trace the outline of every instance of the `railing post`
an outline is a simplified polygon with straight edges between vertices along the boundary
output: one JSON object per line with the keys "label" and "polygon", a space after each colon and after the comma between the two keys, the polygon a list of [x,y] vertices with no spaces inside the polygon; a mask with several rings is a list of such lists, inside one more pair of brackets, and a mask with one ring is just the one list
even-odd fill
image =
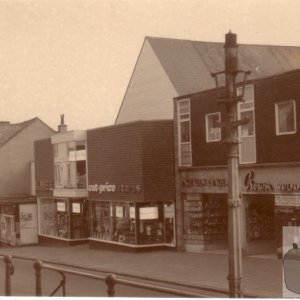
{"label": "railing post", "polygon": [[116,275],[114,274],[108,274],[105,278],[105,282],[107,286],[107,295],[110,297],[114,297],[115,293],[115,287],[114,289],[116,282]]}
{"label": "railing post", "polygon": [[42,296],[41,281],[41,277],[42,261],[40,260],[36,260],[33,266],[35,270],[36,284],[36,296]]}
{"label": "railing post", "polygon": [[5,255],[3,261],[4,259],[5,265],[5,296],[11,296],[11,277],[14,273],[14,267],[12,261],[12,256],[10,255]]}

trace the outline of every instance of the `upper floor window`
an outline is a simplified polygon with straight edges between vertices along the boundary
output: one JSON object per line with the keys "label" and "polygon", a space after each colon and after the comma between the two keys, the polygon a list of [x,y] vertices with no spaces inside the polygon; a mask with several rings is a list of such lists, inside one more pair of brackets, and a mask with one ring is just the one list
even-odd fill
{"label": "upper floor window", "polygon": [[206,129],[206,142],[216,142],[221,140],[221,132],[220,121],[221,119],[220,114],[218,111],[217,113],[207,114],[205,115]]}
{"label": "upper floor window", "polygon": [[[248,122],[246,124],[239,126],[239,137],[241,141],[239,145],[239,160],[241,164],[254,163],[256,162],[256,139],[255,126],[254,103],[254,86],[252,85],[245,86],[243,101],[238,104],[238,115],[240,120],[247,118]],[[242,91],[242,88],[237,88],[237,95],[241,95]]]}
{"label": "upper floor window", "polygon": [[67,188],[86,189],[86,152],[85,141],[69,142],[54,144],[54,176],[55,188]]}
{"label": "upper floor window", "polygon": [[296,105],[294,100],[289,100],[291,101],[286,101],[278,103],[275,104],[276,129],[276,134],[279,135],[292,134],[296,133]]}
{"label": "upper floor window", "polygon": [[185,99],[183,100],[179,100],[177,104],[178,118],[178,131],[179,153],[179,162],[181,166],[189,166],[192,164],[191,143],[191,135],[190,112],[190,101],[189,99]]}

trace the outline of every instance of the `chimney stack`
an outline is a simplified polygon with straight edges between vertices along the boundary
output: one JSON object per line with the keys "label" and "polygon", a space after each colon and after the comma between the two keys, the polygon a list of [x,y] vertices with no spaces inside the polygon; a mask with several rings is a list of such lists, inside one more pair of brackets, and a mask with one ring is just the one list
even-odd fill
{"label": "chimney stack", "polygon": [[63,133],[67,132],[67,125],[64,124],[64,114],[62,114],[60,115],[61,119],[61,122],[59,126],[58,124],[58,131],[59,133]]}

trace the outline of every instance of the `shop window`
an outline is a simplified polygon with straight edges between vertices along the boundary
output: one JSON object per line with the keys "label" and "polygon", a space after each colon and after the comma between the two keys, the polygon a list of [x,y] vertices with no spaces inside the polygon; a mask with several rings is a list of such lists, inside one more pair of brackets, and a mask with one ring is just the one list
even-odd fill
{"label": "shop window", "polygon": [[247,206],[247,214],[246,212],[247,220],[247,241],[261,240],[265,240],[274,239],[275,235],[275,230],[274,207],[274,203],[273,196],[265,196],[258,199],[249,200]]}
{"label": "shop window", "polygon": [[221,119],[219,111],[218,113],[207,114],[205,115],[206,129],[206,142],[214,142],[221,141],[221,130],[220,123]]}
{"label": "shop window", "polygon": [[190,112],[190,102],[189,98],[184,100],[179,100],[177,106],[178,104],[178,136],[180,159],[180,165],[185,166],[189,166],[192,164],[191,141],[191,135]]}
{"label": "shop window", "polygon": [[123,202],[112,203],[105,201],[91,201],[91,221],[91,237],[102,240],[113,241],[121,243],[130,244],[136,244],[135,219],[135,207],[133,203],[129,203]]}
{"label": "shop window", "polygon": [[[240,120],[247,118],[249,120],[246,124],[239,126],[238,133],[239,131],[239,137],[241,141],[239,145],[239,158],[241,164],[252,163],[256,163],[256,141],[255,126],[254,103],[254,89],[253,85],[249,85],[245,87],[244,98],[244,102],[240,102],[238,106],[238,116]],[[242,91],[241,88],[237,88],[237,94],[240,95]]]}
{"label": "shop window", "polygon": [[43,235],[52,236],[57,236],[57,227],[56,212],[57,208],[56,201],[53,199],[38,199],[38,222],[39,234]]}
{"label": "shop window", "polygon": [[292,134],[296,133],[296,105],[294,100],[290,100],[292,101],[287,101],[275,104],[276,129],[276,134],[279,135]]}
{"label": "shop window", "polygon": [[88,213],[87,209],[86,200],[82,199],[83,200],[76,199],[78,200],[73,200],[71,203],[71,218],[70,223],[71,221],[71,238],[75,239],[79,239],[86,238],[89,236],[88,227]]}
{"label": "shop window", "polygon": [[91,238],[107,241],[110,241],[124,244],[135,245],[162,244],[169,244],[174,245],[174,228],[175,224],[174,217],[174,203],[139,203],[137,204],[126,202],[90,201]]}
{"label": "shop window", "polygon": [[222,194],[183,194],[184,204],[184,233],[187,235],[200,235],[204,237],[206,241],[221,243],[225,241],[227,233],[227,215],[226,196]]}

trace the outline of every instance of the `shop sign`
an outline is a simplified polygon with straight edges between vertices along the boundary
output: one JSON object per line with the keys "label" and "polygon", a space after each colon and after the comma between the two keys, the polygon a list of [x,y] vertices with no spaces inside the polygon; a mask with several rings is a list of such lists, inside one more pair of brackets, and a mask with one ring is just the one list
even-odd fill
{"label": "shop sign", "polygon": [[225,178],[188,178],[182,181],[182,186],[185,187],[200,187],[204,188],[221,187],[227,187],[228,184],[227,183]]}
{"label": "shop sign", "polygon": [[131,187],[127,185],[122,184],[118,185],[118,186],[114,184],[109,184],[107,181],[106,184],[97,184],[89,185],[88,190],[90,192],[99,192],[100,194],[105,193],[113,193],[117,192],[126,193],[140,193],[142,190],[141,185],[136,185],[133,187]]}
{"label": "shop sign", "polygon": [[140,220],[147,220],[154,219],[158,219],[158,207],[141,207],[139,210],[140,216]]}
{"label": "shop sign", "polygon": [[81,213],[81,208],[80,203],[72,203],[72,212],[75,213]]}
{"label": "shop sign", "polygon": [[61,212],[65,212],[66,210],[66,203],[64,202],[57,202],[57,211]]}
{"label": "shop sign", "polygon": [[277,195],[275,198],[275,205],[278,206],[294,206],[292,207],[298,206],[299,208],[300,204],[300,196],[296,196],[282,195]]}
{"label": "shop sign", "polygon": [[290,184],[277,184],[277,189],[278,191],[295,192],[299,192],[300,190],[300,184],[294,184],[288,183]]}
{"label": "shop sign", "polygon": [[254,181],[254,171],[251,170],[245,177],[244,184],[246,186],[246,190],[248,191],[263,192],[271,192],[274,190],[273,185],[269,183],[257,182]]}
{"label": "shop sign", "polygon": [[274,183],[274,185],[270,183],[262,182],[256,182],[254,178],[255,176],[253,169],[246,174],[244,181],[244,186],[246,187],[246,191],[263,192],[271,192],[275,191],[282,192],[300,192],[300,184],[298,183]]}

